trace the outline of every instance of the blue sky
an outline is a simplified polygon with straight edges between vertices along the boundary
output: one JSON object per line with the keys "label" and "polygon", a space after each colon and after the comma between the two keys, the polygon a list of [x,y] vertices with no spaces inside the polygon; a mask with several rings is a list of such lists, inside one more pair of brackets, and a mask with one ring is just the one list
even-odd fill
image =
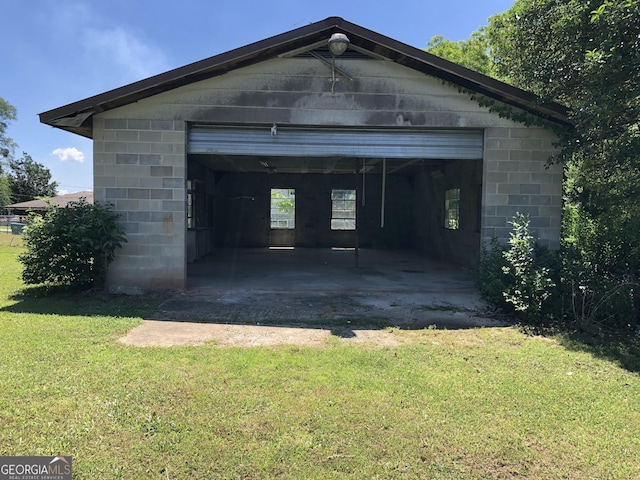
{"label": "blue sky", "polygon": [[88,139],[41,124],[37,114],[184,65],[333,16],[337,16],[415,47],[424,48],[431,37],[441,35],[452,40],[467,39],[473,31],[486,24],[489,16],[507,10],[514,0],[409,0],[389,3],[369,0],[352,0],[341,2],[302,2],[298,0],[237,0],[230,2],[207,0],[104,0],[100,1],[42,0],[6,0],[0,9],[3,18],[0,45],[0,96],[18,109],[18,119],[9,126],[8,134],[19,146],[16,155],[24,151],[49,168],[62,193],[92,189],[92,144]]}

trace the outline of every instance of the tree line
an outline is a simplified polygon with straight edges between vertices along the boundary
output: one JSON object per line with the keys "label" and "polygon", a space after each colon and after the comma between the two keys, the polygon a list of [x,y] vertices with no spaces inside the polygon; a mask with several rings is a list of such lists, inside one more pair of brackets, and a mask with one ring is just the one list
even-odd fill
{"label": "tree line", "polygon": [[16,108],[0,97],[0,213],[2,213],[5,205],[27,201],[42,197],[51,197],[56,195],[58,184],[51,180],[51,173],[45,166],[33,160],[31,156],[24,151],[21,157],[15,157],[15,152],[18,146],[7,134],[9,123],[17,119],[17,113]]}

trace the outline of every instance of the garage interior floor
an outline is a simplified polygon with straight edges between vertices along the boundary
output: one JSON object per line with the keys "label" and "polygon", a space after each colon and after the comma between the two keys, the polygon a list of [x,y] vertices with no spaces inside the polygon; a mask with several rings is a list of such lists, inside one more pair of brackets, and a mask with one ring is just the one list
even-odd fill
{"label": "garage interior floor", "polygon": [[470,273],[461,267],[433,260],[421,253],[360,249],[358,253],[358,267],[355,266],[355,253],[353,249],[267,248],[220,249],[197,262],[188,265],[188,291],[163,302],[154,319],[206,323],[223,323],[317,327],[342,324],[392,326],[403,328],[468,328],[505,325],[505,321],[496,317],[477,292]]}

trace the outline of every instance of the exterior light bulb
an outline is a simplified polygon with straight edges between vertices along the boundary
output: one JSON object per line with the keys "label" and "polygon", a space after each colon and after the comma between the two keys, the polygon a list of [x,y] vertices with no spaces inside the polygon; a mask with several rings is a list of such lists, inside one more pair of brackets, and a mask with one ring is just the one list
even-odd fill
{"label": "exterior light bulb", "polygon": [[334,57],[342,55],[346,51],[348,47],[350,42],[348,38],[345,34],[339,33],[333,33],[328,42],[330,52]]}

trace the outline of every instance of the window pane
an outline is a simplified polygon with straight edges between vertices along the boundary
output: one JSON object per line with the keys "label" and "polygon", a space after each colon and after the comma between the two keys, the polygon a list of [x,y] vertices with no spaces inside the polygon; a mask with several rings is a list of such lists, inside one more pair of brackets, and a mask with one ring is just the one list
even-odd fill
{"label": "window pane", "polygon": [[356,190],[337,189],[331,191],[332,207],[331,230],[355,230],[356,226]]}
{"label": "window pane", "polygon": [[340,218],[355,219],[355,210],[339,210],[335,209],[333,212],[332,218]]}
{"label": "window pane", "polygon": [[444,226],[445,228],[455,230],[459,228],[459,216],[460,194],[460,189],[450,189],[445,192],[445,207]]}
{"label": "window pane", "polygon": [[193,206],[193,195],[190,191],[187,195],[187,228],[193,228],[195,227],[194,223]]}
{"label": "window pane", "polygon": [[339,190],[335,189],[333,190],[332,191],[332,200],[355,200],[356,194],[355,190]]}
{"label": "window pane", "polygon": [[353,210],[355,205],[355,200],[337,200],[333,201],[333,209],[334,211],[338,211]]}
{"label": "window pane", "polygon": [[274,229],[295,229],[295,189],[271,189],[271,206],[270,210],[271,228]]}

